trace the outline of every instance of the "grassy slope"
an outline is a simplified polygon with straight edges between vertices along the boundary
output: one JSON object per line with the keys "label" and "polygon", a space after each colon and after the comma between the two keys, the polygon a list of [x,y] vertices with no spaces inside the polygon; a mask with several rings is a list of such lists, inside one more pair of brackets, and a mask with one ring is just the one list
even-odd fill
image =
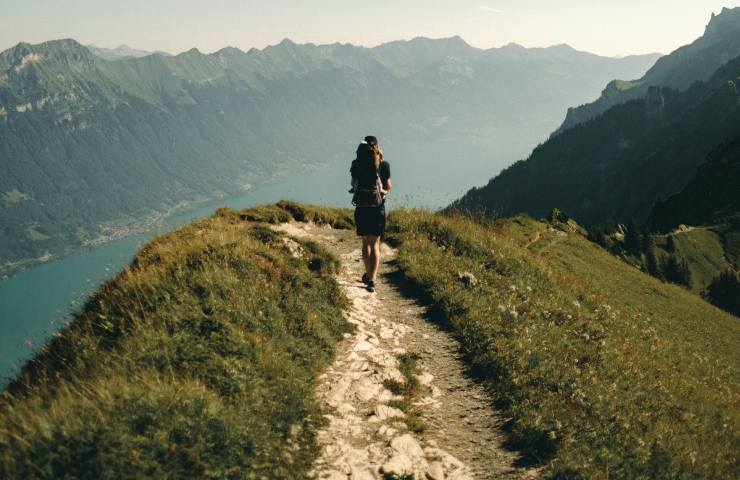
{"label": "grassy slope", "polygon": [[[740,323],[682,288],[664,284],[619,261],[574,232],[547,230],[546,224],[523,217],[483,226],[461,219],[449,219],[418,212],[394,212],[390,222],[390,241],[400,244],[399,269],[427,295],[455,330],[475,371],[491,383],[491,391],[512,417],[512,432],[518,446],[547,462],[546,476],[552,478],[732,478],[740,467],[736,447],[740,440],[740,369],[737,353],[740,342]],[[472,272],[479,281],[474,287],[457,279],[460,272]],[[527,245],[540,232],[541,240]]]}
{"label": "grassy slope", "polygon": [[[687,231],[679,231],[672,234],[674,242],[675,254],[681,259],[687,262],[691,276],[691,290],[696,293],[701,294],[715,278],[732,267],[725,256],[722,236],[705,227],[695,227]],[[658,236],[657,246],[664,248],[659,249],[658,256],[664,260],[670,254],[665,251],[665,236]]]}
{"label": "grassy slope", "polygon": [[[128,478],[142,477],[241,478],[254,474],[275,478],[301,478],[314,456],[313,427],[319,414],[312,395],[314,374],[332,358],[334,340],[348,328],[339,314],[344,302],[329,274],[337,263],[317,245],[305,244],[309,257],[299,260],[290,257],[279,235],[254,223],[310,220],[346,228],[353,223],[348,212],[283,203],[239,212],[223,210],[215,216],[157,239],[139,253],[132,265],[104,286],[89,301],[78,318],[36,357],[0,398],[0,478],[40,478],[63,477]],[[740,467],[734,447],[739,442],[740,372],[737,357],[740,329],[737,321],[681,288],[663,284],[616,259],[564,226],[561,232],[524,217],[486,225],[424,213],[397,211],[390,218],[389,240],[400,245],[398,267],[435,305],[459,336],[471,364],[509,414],[515,443],[547,464],[546,475],[551,478],[730,478]],[[461,271],[474,273],[477,284],[458,280]]]}
{"label": "grassy slope", "polygon": [[332,359],[335,341],[349,328],[341,313],[346,301],[330,274],[339,263],[317,245],[305,243],[306,256],[297,260],[290,255],[279,234],[243,219],[270,211],[288,220],[293,214],[333,223],[350,221],[346,216],[287,204],[244,212],[220,211],[213,217],[157,238],[140,251],[131,265],[93,294],[75,320],[45,347],[0,396],[0,478],[303,478],[315,455],[313,428],[320,415],[313,396],[314,376]]}

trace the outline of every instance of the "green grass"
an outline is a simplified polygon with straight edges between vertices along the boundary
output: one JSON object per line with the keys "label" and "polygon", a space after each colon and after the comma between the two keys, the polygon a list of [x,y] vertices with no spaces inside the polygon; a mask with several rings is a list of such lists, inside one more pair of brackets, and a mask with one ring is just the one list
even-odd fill
{"label": "green grass", "polygon": [[404,379],[403,383],[396,380],[386,380],[383,385],[395,395],[401,395],[403,399],[389,401],[388,405],[402,411],[406,414],[404,420],[410,431],[417,433],[423,432],[425,428],[420,416],[419,408],[414,406],[414,402],[420,397],[422,391],[422,387],[417,377],[419,372],[418,361],[419,357],[415,354],[409,353],[398,355],[399,369]]}
{"label": "green grass", "polygon": [[273,224],[291,221],[308,222],[325,225],[329,225],[333,228],[342,229],[350,229],[354,227],[353,211],[349,209],[339,209],[301,204],[289,201],[281,201],[274,205],[267,205],[248,209],[238,214],[241,219],[251,221],[268,223]]}
{"label": "green grass", "polygon": [[[675,255],[687,262],[691,276],[691,291],[701,294],[716,277],[731,267],[725,257],[722,237],[710,229],[702,227],[695,227],[688,231],[672,233],[675,251]],[[660,248],[657,256],[664,262],[669,253],[665,251],[665,237],[659,237],[657,244]]]}
{"label": "green grass", "polygon": [[[316,243],[301,241],[305,255],[295,260],[284,246],[280,234],[241,219],[250,213],[222,209],[213,217],[152,240],[118,276],[98,288],[68,327],[48,343],[0,395],[0,478],[116,478],[304,478],[317,452],[313,434],[321,418],[314,396],[315,377],[333,358],[335,342],[350,328],[341,314],[347,302],[331,275],[339,262]],[[323,211],[306,208],[307,215],[321,216]]]}
{"label": "green grass", "polygon": [[[490,391],[511,420],[512,444],[545,465],[545,478],[734,478],[740,469],[737,447],[740,442],[740,367],[737,353],[740,346],[740,322],[680,287],[665,284],[618,260],[568,226],[559,223],[553,230],[547,224],[524,217],[482,224],[459,218],[447,218],[422,212],[394,211],[389,220],[389,241],[399,246],[398,266],[405,277],[425,296],[456,334],[474,371],[490,385]],[[479,280],[474,284],[460,281],[459,273],[470,272]]]}
{"label": "green grass", "polygon": [[639,82],[628,81],[622,80],[615,80],[615,85],[618,90],[623,91],[629,90],[633,88],[634,88],[640,84]]}

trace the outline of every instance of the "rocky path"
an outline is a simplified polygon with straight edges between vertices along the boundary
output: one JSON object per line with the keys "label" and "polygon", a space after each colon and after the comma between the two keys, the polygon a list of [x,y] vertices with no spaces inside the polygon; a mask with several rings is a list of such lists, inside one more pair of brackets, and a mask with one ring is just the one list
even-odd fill
{"label": "rocky path", "polygon": [[[395,252],[385,246],[381,281],[375,294],[368,293],[359,280],[363,271],[358,241],[352,232],[332,230],[305,224],[284,224],[277,228],[292,237],[311,238],[332,250],[343,261],[338,280],[352,304],[347,319],[357,327],[339,346],[336,360],[320,378],[317,394],[326,411],[327,424],[317,435],[322,452],[314,467],[313,477],[318,479],[365,480],[386,478],[439,480],[444,479],[517,479],[536,477],[536,471],[515,468],[516,455],[502,448],[501,419],[492,408],[485,390],[466,376],[456,341],[447,333],[425,319],[425,310],[412,299],[406,298],[386,278],[391,269],[388,264]],[[411,355],[418,360],[416,376],[421,387],[410,411],[415,412],[413,423],[398,406],[403,397],[394,394],[387,388],[389,384],[405,382],[405,378],[399,369],[400,355]]]}

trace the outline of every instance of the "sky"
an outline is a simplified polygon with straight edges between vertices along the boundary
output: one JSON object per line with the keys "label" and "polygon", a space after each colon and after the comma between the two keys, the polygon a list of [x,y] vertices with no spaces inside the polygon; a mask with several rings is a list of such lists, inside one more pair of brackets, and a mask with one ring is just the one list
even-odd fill
{"label": "sky", "polygon": [[0,0],[0,51],[21,42],[36,43],[59,38],[73,38],[84,44],[113,47],[123,44],[143,50],[161,50],[176,54],[194,47],[204,52],[212,52],[229,45],[246,50],[278,43],[285,37],[300,43],[351,43],[356,45],[373,46],[384,42],[423,36],[438,38],[459,35],[472,45],[482,48],[498,47],[513,41],[530,48],[566,43],[577,49],[610,56],[619,56],[654,52],[667,53],[701,36],[712,12],[718,13],[724,7],[740,6],[740,1],[690,0],[377,0],[370,2],[351,0],[219,0],[204,1],[182,0]]}

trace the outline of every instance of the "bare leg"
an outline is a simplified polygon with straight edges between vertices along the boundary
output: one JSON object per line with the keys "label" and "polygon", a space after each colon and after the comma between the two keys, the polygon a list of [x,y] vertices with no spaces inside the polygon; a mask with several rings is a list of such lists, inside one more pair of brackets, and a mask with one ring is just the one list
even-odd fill
{"label": "bare leg", "polygon": [[362,238],[362,256],[365,269],[368,278],[370,278],[371,267],[371,263],[370,259],[372,251],[371,238],[372,237],[364,236]]}
{"label": "bare leg", "polygon": [[370,245],[369,264],[370,268],[368,272],[368,275],[371,281],[375,282],[377,278],[377,275],[379,268],[381,258],[380,253],[380,236],[370,236]]}

